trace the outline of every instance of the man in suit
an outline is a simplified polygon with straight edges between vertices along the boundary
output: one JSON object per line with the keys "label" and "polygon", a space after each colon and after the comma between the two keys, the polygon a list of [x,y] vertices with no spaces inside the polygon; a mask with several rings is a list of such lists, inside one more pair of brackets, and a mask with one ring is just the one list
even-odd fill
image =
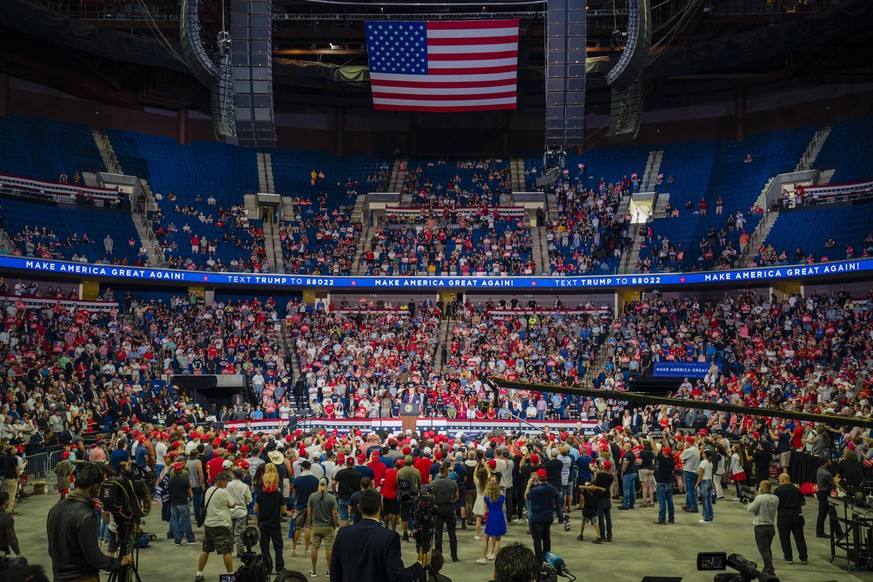
{"label": "man in suit", "polygon": [[357,505],[363,517],[359,523],[340,529],[336,535],[330,567],[330,581],[335,582],[412,582],[420,578],[423,570],[421,556],[417,562],[408,568],[404,567],[401,557],[401,548],[400,539],[397,533],[383,527],[380,521],[380,515],[382,508],[382,496],[374,489],[367,489],[362,492]]}

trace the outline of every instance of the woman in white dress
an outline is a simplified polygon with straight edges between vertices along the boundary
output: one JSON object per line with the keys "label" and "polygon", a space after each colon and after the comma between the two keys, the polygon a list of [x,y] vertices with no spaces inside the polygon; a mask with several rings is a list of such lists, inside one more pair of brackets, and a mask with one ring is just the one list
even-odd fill
{"label": "woman in white dress", "polygon": [[478,459],[476,468],[474,472],[474,480],[476,488],[476,499],[473,506],[473,512],[476,518],[476,532],[473,540],[481,541],[481,529],[487,507],[484,500],[485,494],[485,489],[487,485],[489,476],[489,472],[483,463],[482,459]]}

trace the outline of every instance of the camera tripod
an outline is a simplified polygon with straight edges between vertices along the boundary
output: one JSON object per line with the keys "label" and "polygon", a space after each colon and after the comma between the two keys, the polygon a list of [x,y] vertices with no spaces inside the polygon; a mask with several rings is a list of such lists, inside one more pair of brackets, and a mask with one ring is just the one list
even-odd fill
{"label": "camera tripod", "polygon": [[139,549],[136,544],[137,540],[142,533],[140,528],[141,522],[131,517],[125,517],[115,514],[114,517],[117,526],[118,552],[119,558],[129,554],[131,555],[131,563],[111,572],[107,582],[142,582],[137,569]]}

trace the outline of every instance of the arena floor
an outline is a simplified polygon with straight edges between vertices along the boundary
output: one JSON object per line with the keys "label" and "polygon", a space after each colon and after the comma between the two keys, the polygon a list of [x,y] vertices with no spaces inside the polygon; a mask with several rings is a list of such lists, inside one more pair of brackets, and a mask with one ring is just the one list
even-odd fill
{"label": "arena floor", "polygon": [[[581,512],[573,512],[570,533],[559,526],[553,526],[553,550],[564,558],[571,572],[581,580],[637,582],[647,575],[681,577],[683,582],[711,582],[714,573],[697,572],[695,559],[698,551],[737,552],[760,565],[760,558],[754,544],[751,516],[737,502],[723,501],[715,506],[715,525],[698,524],[698,515],[678,512],[675,526],[661,526],[653,524],[658,509],[613,510],[614,526],[614,543],[592,545],[593,531],[586,531],[586,542],[576,541]],[[870,581],[870,573],[846,572],[843,561],[830,564],[829,541],[814,537],[814,508],[807,510],[806,534],[810,552],[809,565],[783,565],[777,536],[773,544],[777,574],[782,582]],[[139,570],[143,582],[193,582],[200,545],[176,547],[160,534],[158,541],[140,552]],[[31,563],[44,565],[51,578],[51,570],[45,539],[45,517],[55,498],[54,494],[41,497],[31,497],[17,507],[16,528],[23,553]],[[443,573],[456,582],[483,582],[491,579],[492,567],[475,563],[482,544],[473,540],[473,530],[459,531],[459,563],[446,563]],[[306,573],[309,569],[309,559],[302,557],[302,547],[298,548],[299,557],[290,558],[290,545],[285,545],[286,568]],[[223,571],[220,558],[212,555],[205,569],[207,582],[216,582]],[[531,542],[524,525],[511,526],[504,542]],[[146,519],[145,531],[166,534],[166,524],[161,522],[157,507],[155,513]],[[415,555],[414,544],[403,544],[405,562],[413,560]],[[324,558],[320,557],[319,578],[324,580]],[[448,542],[446,538],[444,548],[448,554]]]}

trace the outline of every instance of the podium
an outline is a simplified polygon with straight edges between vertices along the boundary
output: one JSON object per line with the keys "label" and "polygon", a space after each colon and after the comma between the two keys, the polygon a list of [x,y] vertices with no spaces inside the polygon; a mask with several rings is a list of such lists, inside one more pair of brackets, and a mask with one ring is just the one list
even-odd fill
{"label": "podium", "polygon": [[420,405],[413,403],[403,403],[400,407],[399,413],[401,420],[402,430],[405,434],[407,430],[411,430],[413,434],[416,433],[417,421],[420,410]]}

